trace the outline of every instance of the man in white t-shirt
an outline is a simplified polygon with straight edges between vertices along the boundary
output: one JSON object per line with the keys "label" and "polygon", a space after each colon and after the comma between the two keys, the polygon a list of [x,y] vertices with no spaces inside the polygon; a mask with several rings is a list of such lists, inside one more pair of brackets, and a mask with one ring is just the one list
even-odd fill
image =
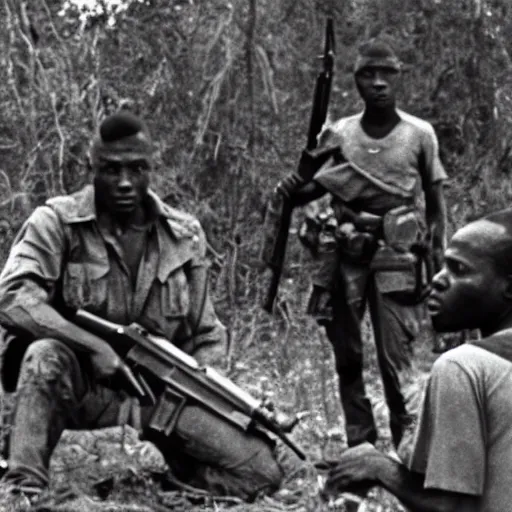
{"label": "man in white t-shirt", "polygon": [[441,271],[433,279],[433,289],[428,304],[434,327],[443,332],[480,328],[483,338],[448,351],[435,362],[427,386],[412,451],[407,460],[399,463],[380,452],[367,442],[347,451],[330,471],[325,490],[331,494],[361,486],[379,485],[396,495],[411,511],[503,512],[510,510],[512,502],[512,474],[510,467],[512,451],[512,276],[509,271],[512,258],[512,208],[489,215],[462,228],[453,237],[445,254],[445,262]]}

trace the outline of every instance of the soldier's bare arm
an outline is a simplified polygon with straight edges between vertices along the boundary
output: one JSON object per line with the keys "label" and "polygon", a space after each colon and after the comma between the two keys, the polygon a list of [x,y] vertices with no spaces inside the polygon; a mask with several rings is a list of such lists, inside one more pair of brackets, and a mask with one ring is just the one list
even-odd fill
{"label": "soldier's bare arm", "polygon": [[29,217],[16,238],[5,266],[0,276],[0,321],[4,327],[24,332],[34,339],[53,338],[60,340],[75,350],[90,355],[97,378],[106,378],[115,374],[119,369],[121,362],[118,356],[106,342],[71,323],[51,305],[61,276],[61,269],[65,252],[65,235],[56,214],[49,207],[40,207]]}
{"label": "soldier's bare arm", "polygon": [[426,187],[425,191],[426,207],[426,219],[428,227],[432,237],[432,242],[436,266],[439,270],[442,260],[442,256],[446,247],[446,203],[443,190],[443,182],[439,181]]}
{"label": "soldier's bare arm", "polygon": [[411,512],[453,512],[467,510],[477,510],[479,497],[462,493],[424,487],[424,476],[410,471],[402,464],[392,459],[378,450],[372,444],[365,443],[345,452],[336,466],[330,471],[325,490],[331,494],[350,490],[362,485],[380,485],[396,496]]}

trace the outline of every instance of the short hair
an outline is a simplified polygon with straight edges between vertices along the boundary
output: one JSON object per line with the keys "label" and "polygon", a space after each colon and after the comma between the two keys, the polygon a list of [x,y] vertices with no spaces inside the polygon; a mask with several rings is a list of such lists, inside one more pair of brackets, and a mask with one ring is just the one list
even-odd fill
{"label": "short hair", "polygon": [[101,123],[99,127],[99,134],[103,142],[113,142],[136,134],[140,132],[148,133],[147,127],[143,121],[131,112],[125,111],[119,111],[105,118]]}
{"label": "short hair", "polygon": [[505,228],[505,232],[499,241],[498,239],[493,246],[489,255],[495,264],[497,270],[501,273],[508,275],[512,275],[512,208],[508,208],[493,212],[483,216],[481,219],[497,224]]}
{"label": "short hair", "polygon": [[109,116],[102,121],[91,143],[89,153],[90,161],[93,166],[97,164],[101,159],[117,158],[121,155],[132,158],[143,158],[148,160],[152,158],[153,149],[152,140],[146,125],[142,120],[135,115],[127,111],[119,111]]}

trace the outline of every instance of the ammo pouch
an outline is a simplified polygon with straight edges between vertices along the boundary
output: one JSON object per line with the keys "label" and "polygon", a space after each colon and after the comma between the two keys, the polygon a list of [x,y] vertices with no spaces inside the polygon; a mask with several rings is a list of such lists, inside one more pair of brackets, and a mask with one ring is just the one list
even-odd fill
{"label": "ammo pouch", "polygon": [[319,236],[321,229],[321,225],[317,217],[311,217],[307,216],[304,220],[299,229],[298,236],[300,241],[305,247],[311,251],[313,255],[316,255],[318,251],[319,240]]}
{"label": "ammo pouch", "polygon": [[349,223],[341,225],[338,234],[338,245],[340,253],[342,259],[359,263],[366,263],[370,262],[375,252],[377,245],[377,238],[375,234],[367,232],[356,230],[353,224]]}
{"label": "ammo pouch", "polygon": [[382,227],[382,217],[365,212],[354,212],[343,206],[338,205],[337,209],[337,213],[339,224],[337,235],[339,251],[342,259],[359,263],[369,263],[376,251]]}
{"label": "ammo pouch", "polygon": [[300,241],[315,257],[321,252],[328,252],[335,250],[336,242],[336,236],[337,222],[333,211],[330,207],[314,215],[307,215],[300,227],[298,235]]}
{"label": "ammo pouch", "polygon": [[421,239],[422,231],[417,213],[413,207],[407,206],[401,206],[391,210],[384,215],[381,244],[372,260],[370,267],[374,272],[377,289],[382,293],[399,292],[412,297],[421,294],[422,280],[421,266],[423,261],[410,250]]}

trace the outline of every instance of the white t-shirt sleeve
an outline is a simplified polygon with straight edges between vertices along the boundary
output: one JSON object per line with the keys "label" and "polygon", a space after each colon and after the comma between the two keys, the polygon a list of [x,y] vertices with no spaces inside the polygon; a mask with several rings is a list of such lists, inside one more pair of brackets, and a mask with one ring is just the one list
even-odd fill
{"label": "white t-shirt sleeve", "polygon": [[486,464],[486,455],[484,405],[474,379],[456,362],[442,357],[434,364],[426,391],[417,429],[412,453],[409,462],[409,469],[425,475],[425,488],[432,488],[473,495],[482,495],[484,488]]}

